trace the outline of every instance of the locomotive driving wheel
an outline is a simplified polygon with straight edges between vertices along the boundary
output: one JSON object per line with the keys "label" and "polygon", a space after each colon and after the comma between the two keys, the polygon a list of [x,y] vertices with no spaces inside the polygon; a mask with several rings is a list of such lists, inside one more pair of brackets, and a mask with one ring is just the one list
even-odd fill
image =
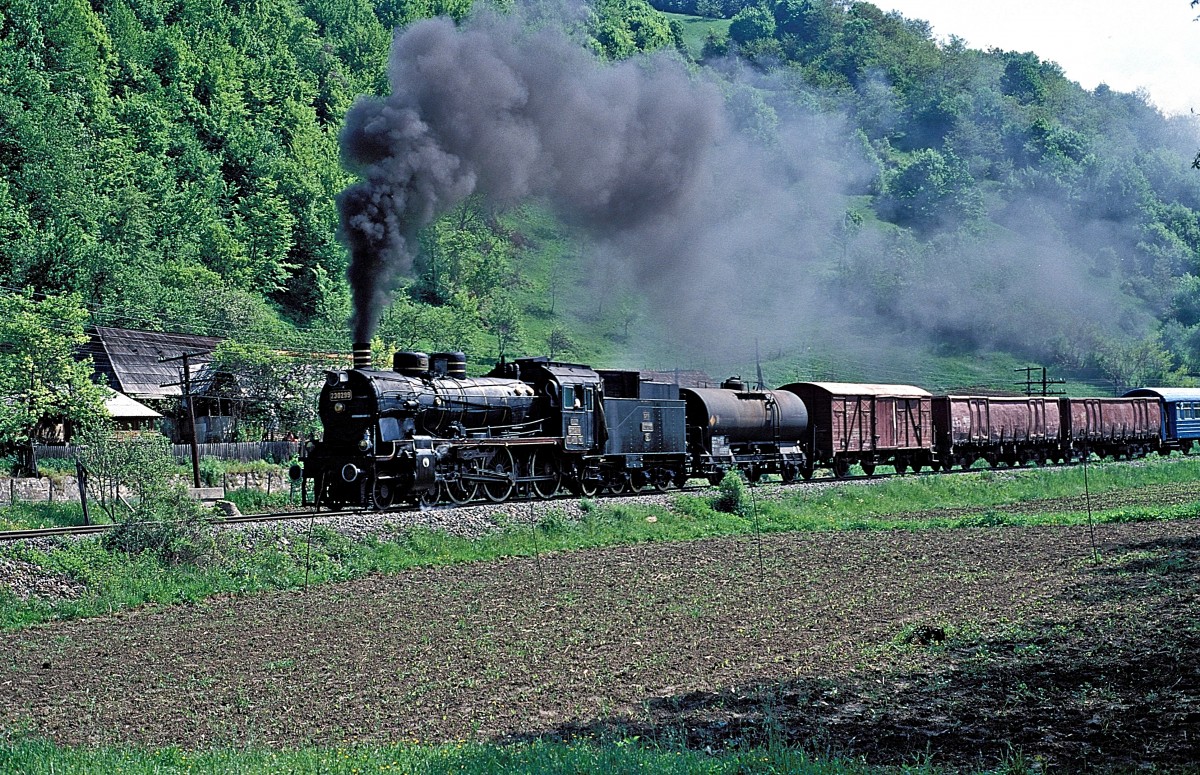
{"label": "locomotive driving wheel", "polygon": [[420,491],[417,495],[417,504],[423,508],[434,507],[440,500],[441,485]]}
{"label": "locomotive driving wheel", "polygon": [[457,505],[462,505],[472,500],[477,496],[478,488],[476,482],[472,481],[465,481],[460,478],[447,480],[443,482],[445,492],[448,499]]}
{"label": "locomotive driving wheel", "polygon": [[506,501],[512,494],[515,488],[515,463],[511,451],[506,447],[498,447],[495,451],[492,459],[488,467],[488,473],[495,477],[505,477],[501,479],[492,479],[483,483],[483,491],[486,498],[497,503]]}

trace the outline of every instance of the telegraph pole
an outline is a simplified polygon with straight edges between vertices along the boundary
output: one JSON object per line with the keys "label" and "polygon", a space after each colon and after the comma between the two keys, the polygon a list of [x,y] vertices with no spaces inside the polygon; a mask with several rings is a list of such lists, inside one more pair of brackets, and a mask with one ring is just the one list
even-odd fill
{"label": "telegraph pole", "polygon": [[[1019,387],[1025,387],[1025,396],[1033,396],[1035,388],[1040,385],[1040,395],[1044,397],[1064,395],[1064,391],[1057,390],[1053,391],[1049,390],[1049,385],[1056,385],[1065,384],[1065,379],[1048,379],[1046,367],[1027,366],[1017,368],[1013,371],[1025,373],[1025,380],[1014,383]],[[1040,380],[1035,380],[1032,374],[1040,369],[1041,375]]]}
{"label": "telegraph pole", "polygon": [[[182,376],[183,396],[187,406],[189,424],[190,428],[190,445],[193,474],[193,487],[200,488],[199,455],[193,402],[191,398],[190,373],[189,359],[206,353],[190,353],[184,352],[180,356],[168,358],[160,358],[158,362],[165,362],[182,361]],[[182,383],[162,383],[162,387],[178,385]]]}

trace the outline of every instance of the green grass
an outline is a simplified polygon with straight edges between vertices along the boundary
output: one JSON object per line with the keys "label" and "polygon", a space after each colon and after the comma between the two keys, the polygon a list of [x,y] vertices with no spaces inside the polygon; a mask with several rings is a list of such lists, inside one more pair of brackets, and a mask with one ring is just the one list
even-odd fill
{"label": "green grass", "polygon": [[[540,742],[511,745],[478,744],[366,746],[288,750],[239,750],[185,751],[176,748],[148,750],[127,747],[67,748],[36,740],[0,741],[0,771],[29,775],[69,772],[78,774],[170,775],[176,773],[321,773],[327,775],[355,775],[359,773],[409,773],[425,775],[491,773],[656,773],[667,775],[720,775],[740,773],[794,773],[798,775],[868,775],[872,773],[936,773],[940,770],[927,764],[883,768],[869,767],[858,762],[814,760],[799,749],[780,745],[714,754],[684,749],[668,750],[643,746],[637,740],[567,744]],[[1020,766],[1004,766],[987,772],[1021,772]]]}
{"label": "green grass", "polygon": [[684,43],[692,57],[697,58],[701,56],[704,43],[711,31],[720,36],[727,36],[731,20],[727,19],[718,19],[665,12],[662,14],[671,20],[677,21],[682,25]]}
{"label": "green grass", "polygon": [[[19,502],[0,506],[0,530],[16,530],[80,525],[84,524],[82,508],[79,503],[63,502],[50,503],[46,502]],[[98,509],[91,512],[93,521],[97,521],[102,515]]]}

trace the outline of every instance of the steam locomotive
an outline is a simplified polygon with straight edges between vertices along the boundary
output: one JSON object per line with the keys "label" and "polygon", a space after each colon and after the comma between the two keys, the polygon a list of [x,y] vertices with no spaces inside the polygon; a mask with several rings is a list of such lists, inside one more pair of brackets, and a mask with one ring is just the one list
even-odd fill
{"label": "steam locomotive", "polygon": [[751,390],[739,382],[728,382],[719,389],[680,389],[677,385],[643,379],[637,371],[603,370],[541,358],[525,358],[499,364],[484,378],[467,378],[465,354],[396,352],[392,371],[371,369],[369,346],[355,345],[353,369],[328,370],[318,403],[324,436],[305,445],[302,463],[292,473],[303,484],[304,502],[334,508],[354,506],[386,509],[401,503],[433,504],[443,500],[461,504],[481,497],[499,503],[517,495],[548,498],[564,487],[575,495],[680,487],[688,478],[703,477],[714,483],[733,467],[755,480],[765,474],[778,474],[786,481],[813,475],[805,447],[808,413],[800,397],[783,391]]}
{"label": "steam locomotive", "polygon": [[402,503],[464,503],[480,498],[499,503],[513,497],[549,498],[563,488],[577,495],[678,487],[692,477],[716,483],[731,469],[754,481],[773,473],[786,482],[811,478],[818,467],[843,478],[854,464],[871,476],[879,465],[892,465],[897,472],[967,468],[982,459],[992,466],[1071,461],[1091,456],[1132,457],[1189,450],[1200,433],[1200,392],[1145,387],[1120,398],[937,396],[914,386],[816,382],[787,384],[777,390],[753,389],[734,378],[715,388],[687,388],[646,378],[637,371],[605,370],[540,357],[500,363],[485,377],[468,378],[464,353],[396,352],[391,371],[372,369],[369,346],[355,344],[353,368],[328,371],[318,404],[324,435],[307,443],[293,477],[301,482],[305,505],[386,509]]}

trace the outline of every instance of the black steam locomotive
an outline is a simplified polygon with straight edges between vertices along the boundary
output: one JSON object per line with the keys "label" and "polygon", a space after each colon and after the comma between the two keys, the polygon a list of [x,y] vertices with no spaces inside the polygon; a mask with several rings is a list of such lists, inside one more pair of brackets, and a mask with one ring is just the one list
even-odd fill
{"label": "black steam locomotive", "polygon": [[740,382],[728,382],[719,389],[681,389],[675,384],[646,380],[636,371],[605,370],[533,357],[500,364],[484,378],[467,378],[464,354],[396,352],[391,372],[371,368],[369,347],[355,345],[353,369],[328,371],[318,405],[324,436],[307,444],[302,465],[292,473],[302,481],[305,503],[332,508],[361,505],[382,510],[401,503],[467,502],[481,497],[498,503],[515,496],[549,498],[564,487],[576,495],[677,487],[693,476],[715,482],[734,467],[753,480],[772,472],[787,481],[813,473],[805,448],[808,416],[804,403],[790,392],[748,389]]}

